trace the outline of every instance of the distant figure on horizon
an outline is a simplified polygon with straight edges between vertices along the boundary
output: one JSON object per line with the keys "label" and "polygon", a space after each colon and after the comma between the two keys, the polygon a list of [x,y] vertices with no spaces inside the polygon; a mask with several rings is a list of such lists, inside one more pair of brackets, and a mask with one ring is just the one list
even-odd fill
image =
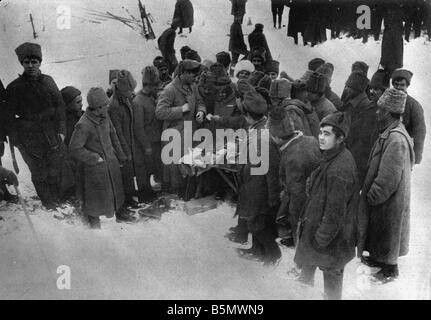
{"label": "distant figure on horizon", "polygon": [[174,13],[173,20],[178,19],[179,21],[179,30],[178,34],[182,34],[183,32],[183,28],[189,28],[189,33],[193,32],[192,31],[192,27],[194,23],[194,10],[193,5],[190,0],[177,0]]}

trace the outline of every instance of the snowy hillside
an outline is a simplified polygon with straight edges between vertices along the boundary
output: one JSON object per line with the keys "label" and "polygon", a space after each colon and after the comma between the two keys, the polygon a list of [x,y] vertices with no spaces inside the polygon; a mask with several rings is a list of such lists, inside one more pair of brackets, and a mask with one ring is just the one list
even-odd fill
{"label": "snowy hillside", "polygon": [[[102,220],[102,231],[90,231],[78,221],[54,219],[52,213],[43,211],[31,198],[35,193],[30,181],[29,172],[18,153],[21,189],[33,208],[31,218],[39,235],[49,263],[47,267],[29,228],[24,213],[18,205],[0,206],[0,298],[9,299],[61,298],[164,299],[322,299],[322,273],[318,274],[315,289],[308,288],[288,279],[286,273],[293,265],[294,250],[283,249],[283,259],[277,267],[266,268],[255,262],[242,260],[234,253],[237,246],[223,237],[227,230],[237,222],[233,218],[234,208],[225,202],[216,209],[191,216],[178,210],[165,214],[160,221],[148,221],[132,225],[118,224],[113,220]],[[136,0],[110,1],[93,0],[53,1],[5,0],[0,4],[0,78],[6,86],[23,71],[13,50],[24,41],[36,41],[41,44],[43,53],[42,71],[52,76],[60,88],[69,85],[77,86],[83,93],[84,98],[89,88],[95,86],[108,87],[108,69],[126,68],[139,80],[141,68],[151,63],[154,57],[159,54],[156,41],[146,41],[139,32],[117,20],[109,19],[102,21],[95,19],[94,11],[107,12],[127,18],[140,16]],[[409,256],[400,259],[400,278],[395,282],[382,286],[371,285],[362,274],[357,273],[359,262],[356,258],[347,267],[344,279],[344,299],[431,299],[430,272],[431,253],[429,247],[431,227],[429,185],[431,162],[431,150],[427,147],[431,138],[428,133],[422,164],[414,168],[412,186],[411,229],[411,243]],[[273,30],[269,0],[249,0],[243,28],[244,34],[250,33],[254,26],[247,26],[247,20],[263,23],[273,57],[281,62],[281,68],[294,78],[300,77],[306,69],[308,61],[319,56],[335,65],[332,88],[340,94],[353,62],[361,59],[370,65],[370,73],[377,69],[380,56],[380,42],[370,41],[365,45],[358,40],[345,39],[330,41],[312,48],[294,45],[292,39],[286,37],[286,29]],[[195,24],[191,35],[185,30],[186,37],[176,37],[177,56],[182,45],[187,45],[196,50],[203,59],[214,59],[217,52],[228,49],[228,34],[232,19],[229,0],[194,0]],[[420,38],[405,45],[405,67],[413,71],[414,75],[409,93],[423,104],[427,123],[431,124],[431,92],[428,88],[431,81],[431,45]],[[153,27],[157,37],[167,28],[172,17],[175,0],[142,0],[155,20]],[[56,268],[61,265],[70,266],[72,274],[72,290],[58,290],[56,286]],[[59,30],[56,25],[57,5],[70,5],[72,16],[71,30]],[[38,38],[34,40],[28,13],[32,13]],[[10,155],[7,150],[2,162],[5,167],[12,168]],[[285,10],[283,24],[287,24],[288,14]]]}

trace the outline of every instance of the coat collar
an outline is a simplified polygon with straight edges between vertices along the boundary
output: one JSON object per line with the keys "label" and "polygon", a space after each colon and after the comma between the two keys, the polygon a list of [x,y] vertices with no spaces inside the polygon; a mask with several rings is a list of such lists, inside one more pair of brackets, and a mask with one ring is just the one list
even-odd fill
{"label": "coat collar", "polygon": [[84,113],[84,116],[90,121],[96,125],[99,125],[103,123],[105,119],[97,117],[93,114],[87,109]]}
{"label": "coat collar", "polygon": [[348,102],[352,105],[353,109],[356,109],[357,107],[363,100],[367,99],[367,96],[365,92],[363,92]]}
{"label": "coat collar", "polygon": [[192,90],[192,86],[188,85],[184,85],[182,81],[180,80],[179,76],[177,76],[173,79],[172,83],[177,89],[185,95],[189,94]]}
{"label": "coat collar", "polygon": [[382,139],[387,139],[392,130],[396,128],[401,124],[401,120],[396,120],[386,128],[384,132],[381,133],[379,137]]}
{"label": "coat collar", "polygon": [[331,161],[332,160],[345,149],[345,144],[343,143],[342,142],[339,146],[330,150],[323,151],[322,154],[322,160],[320,160],[324,163],[327,163]]}
{"label": "coat collar", "polygon": [[295,131],[295,136],[287,142],[280,147],[280,151],[284,151],[287,147],[295,141],[299,139],[299,138],[303,136],[303,132],[301,131]]}
{"label": "coat collar", "polygon": [[254,124],[249,127],[249,131],[251,131],[255,129],[260,129],[265,128],[266,123],[267,119],[267,118],[265,115],[263,118],[258,121],[258,122]]}

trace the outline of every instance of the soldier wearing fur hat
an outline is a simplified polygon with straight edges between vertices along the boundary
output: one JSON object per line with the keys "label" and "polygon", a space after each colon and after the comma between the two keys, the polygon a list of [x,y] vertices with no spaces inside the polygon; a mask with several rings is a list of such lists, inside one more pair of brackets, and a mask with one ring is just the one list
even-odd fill
{"label": "soldier wearing fur hat", "polygon": [[152,190],[150,180],[152,173],[157,182],[162,180],[161,144],[162,122],[156,118],[155,114],[157,93],[159,87],[160,79],[157,69],[153,66],[147,66],[142,71],[142,89],[138,92],[133,100],[133,110],[134,120],[133,124],[134,146],[135,155],[134,156],[134,162],[138,191],[138,197],[140,202],[148,202],[154,200],[156,196],[155,192]]}
{"label": "soldier wearing fur hat", "polygon": [[81,164],[83,168],[80,187],[82,187],[82,208],[84,213],[88,218],[91,228],[100,228],[100,216],[112,217],[115,213],[118,222],[131,221],[135,219],[129,215],[124,205],[124,196],[120,165],[126,161],[126,157],[120,144],[114,127],[108,115],[108,111],[109,99],[102,88],[91,88],[88,93],[87,97],[88,107],[83,115],[76,125],[70,141],[69,150],[73,158]]}
{"label": "soldier wearing fur hat", "polygon": [[153,61],[153,66],[157,68],[159,76],[159,85],[157,91],[158,96],[164,88],[172,81],[172,77],[170,75],[169,70],[169,66],[167,62],[163,57],[159,56],[157,56]]}
{"label": "soldier wearing fur hat", "polygon": [[226,74],[229,74],[229,71],[232,60],[230,54],[227,52],[223,51],[216,54],[216,62],[220,63],[223,65]]}
{"label": "soldier wearing fur hat", "polygon": [[325,299],[341,299],[344,267],[355,255],[356,229],[356,209],[358,204],[359,188],[355,162],[352,155],[344,145],[344,139],[349,135],[349,119],[341,112],[336,112],[325,117],[320,123],[319,145],[322,152],[322,159],[317,169],[312,172],[306,187],[307,197],[304,210],[301,216],[298,232],[299,240],[294,260],[301,269],[299,280],[310,285],[314,285],[314,275],[317,267],[323,271]]}
{"label": "soldier wearing fur hat", "polygon": [[351,67],[351,72],[359,72],[363,73],[367,78],[368,74],[369,66],[363,61],[357,61],[353,63]]}
{"label": "soldier wearing fur hat", "polygon": [[264,27],[262,23],[257,23],[254,30],[249,34],[248,39],[250,50],[253,50],[253,48],[262,48],[266,51],[264,51],[264,56],[265,62],[271,61],[272,59],[272,55],[265,36],[263,32]]}
{"label": "soldier wearing fur hat", "polygon": [[10,143],[17,146],[32,175],[32,181],[39,197],[46,208],[54,209],[60,201],[60,193],[61,167],[65,154],[66,148],[63,142],[66,134],[65,107],[61,94],[53,79],[49,76],[41,73],[40,68],[42,60],[42,53],[40,45],[33,43],[24,43],[15,50],[19,60],[24,69],[24,73],[7,86],[6,94],[8,119],[6,125]]}
{"label": "soldier wearing fur hat", "polygon": [[337,111],[334,105],[326,98],[325,93],[328,85],[327,78],[321,74],[316,72],[313,72],[307,81],[308,98],[313,108],[317,114],[320,120],[329,114]]}
{"label": "soldier wearing fur hat", "polygon": [[279,68],[280,66],[280,62],[275,60],[274,60],[267,62],[265,69],[265,73],[269,75],[270,76],[272,80],[276,80],[278,77],[280,72]]}
{"label": "soldier wearing fur hat", "polygon": [[275,240],[275,215],[278,209],[280,189],[278,173],[279,167],[279,151],[273,140],[269,139],[265,126],[267,119],[265,115],[268,110],[268,105],[266,101],[256,90],[251,90],[245,93],[244,98],[241,104],[241,109],[245,113],[245,118],[249,125],[248,132],[248,151],[252,148],[258,151],[262,147],[262,143],[269,143],[269,157],[268,170],[266,174],[252,174],[254,165],[250,162],[245,165],[241,170],[241,184],[238,201],[237,212],[241,218],[247,221],[247,226],[249,231],[252,235],[252,247],[249,249],[237,249],[240,256],[244,258],[263,261],[265,265],[271,265],[276,263],[281,257],[281,252]]}
{"label": "soldier wearing fur hat", "polygon": [[342,102],[339,96],[332,90],[331,85],[334,68],[333,64],[328,62],[326,62],[320,66],[316,71],[326,77],[328,85],[326,91],[325,90],[325,95],[328,100],[332,102],[337,110],[340,110],[342,106]]}
{"label": "soldier wearing fur hat", "polygon": [[121,70],[117,76],[114,92],[110,100],[108,108],[108,112],[118,136],[120,143],[127,158],[127,160],[121,168],[123,179],[123,185],[126,199],[125,201],[126,205],[136,208],[137,204],[133,198],[136,192],[135,188],[134,179],[135,174],[134,161],[135,152],[134,147],[133,122],[134,122],[133,105],[134,91],[137,85],[137,83],[129,71],[125,70]]}
{"label": "soldier wearing fur hat", "polygon": [[[180,134],[183,141],[184,137],[184,127],[185,121],[190,121],[192,125],[193,130],[197,128],[197,124],[202,123],[206,115],[206,108],[202,98],[199,93],[198,88],[196,84],[197,78],[201,72],[201,66],[198,62],[186,59],[179,64],[179,73],[161,94],[157,103],[155,114],[157,119],[163,121],[163,130],[168,129],[176,129]],[[178,163],[172,164],[164,165],[163,170],[163,183],[167,190],[182,197],[188,196],[184,194],[186,181],[182,176]],[[185,150],[181,150],[181,157],[185,154]]]}
{"label": "soldier wearing fur hat", "polygon": [[255,70],[255,68],[253,64],[248,60],[240,60],[235,66],[234,73],[234,77],[240,80],[241,79],[247,80],[250,76]]}
{"label": "soldier wearing fur hat", "polygon": [[350,75],[346,83],[343,110],[350,117],[352,125],[350,129],[350,133],[345,142],[347,147],[350,151],[355,159],[358,170],[359,183],[362,185],[367,171],[367,162],[372,148],[377,138],[378,133],[377,126],[377,120],[376,116],[377,106],[370,101],[367,96],[366,91],[369,82],[364,73],[356,71]]}
{"label": "soldier wearing fur hat", "polygon": [[248,58],[252,63],[253,64],[256,71],[265,72],[265,66],[267,62],[265,55],[266,50],[262,47],[255,47],[253,48],[252,48],[249,54]]}
{"label": "soldier wearing fur hat", "polygon": [[[424,146],[424,142],[426,134],[426,127],[423,108],[419,102],[409,95],[407,94],[407,98],[404,112],[402,118],[403,123],[407,131],[412,138],[414,142],[415,160],[415,164],[420,164],[422,160],[422,155]],[[392,82],[392,86],[407,93],[407,89],[410,85],[413,74],[411,71],[404,69],[397,69],[391,74]]]}
{"label": "soldier wearing fur hat", "polygon": [[281,204],[277,214],[278,236],[282,238],[281,243],[289,247],[294,246],[297,238],[296,231],[299,217],[305,203],[306,197],[305,191],[306,187],[306,180],[313,170],[318,166],[320,158],[320,153],[318,141],[313,137],[304,135],[303,131],[295,130],[292,119],[282,106],[274,108],[270,115],[268,125],[271,137],[277,144],[281,152],[281,156],[279,173],[282,189]]}
{"label": "soldier wearing fur hat", "polygon": [[388,87],[389,89],[389,78],[387,74],[383,69],[378,69],[373,75],[370,81],[369,87],[369,91],[368,95],[370,100],[377,104],[377,102],[383,93]]}
{"label": "soldier wearing fur hat", "polygon": [[398,276],[398,257],[408,254],[409,245],[410,195],[411,173],[415,155],[413,148],[413,142],[401,121],[401,117],[405,110],[407,96],[405,92],[392,88],[386,90],[377,103],[378,107],[377,117],[378,121],[379,136],[373,147],[368,163],[368,169],[362,189],[359,216],[359,234],[358,253],[360,257],[364,250],[369,252],[369,257],[362,257],[362,261],[369,266],[382,268],[379,272],[374,275],[374,279],[379,282],[385,283],[394,279]]}

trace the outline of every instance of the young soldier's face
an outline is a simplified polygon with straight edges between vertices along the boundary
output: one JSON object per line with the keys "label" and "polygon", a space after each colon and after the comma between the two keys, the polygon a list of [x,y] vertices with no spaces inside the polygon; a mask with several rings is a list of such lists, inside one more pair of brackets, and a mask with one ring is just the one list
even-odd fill
{"label": "young soldier's face", "polygon": [[401,79],[403,80],[396,80],[392,83],[394,88],[402,91],[407,92],[408,84],[406,79]]}
{"label": "young soldier's face", "polygon": [[322,151],[329,150],[333,149],[339,142],[339,140],[336,136],[332,129],[334,128],[331,126],[324,126],[320,128],[319,139],[319,144],[320,148]]}
{"label": "young soldier's face", "polygon": [[40,70],[41,63],[38,59],[30,58],[25,58],[22,63],[22,65],[24,69],[24,73],[31,76],[36,76],[39,72],[39,68]]}
{"label": "young soldier's face", "polygon": [[252,62],[252,64],[256,67],[260,67],[263,63],[261,59],[257,58],[253,58],[251,62]]}

